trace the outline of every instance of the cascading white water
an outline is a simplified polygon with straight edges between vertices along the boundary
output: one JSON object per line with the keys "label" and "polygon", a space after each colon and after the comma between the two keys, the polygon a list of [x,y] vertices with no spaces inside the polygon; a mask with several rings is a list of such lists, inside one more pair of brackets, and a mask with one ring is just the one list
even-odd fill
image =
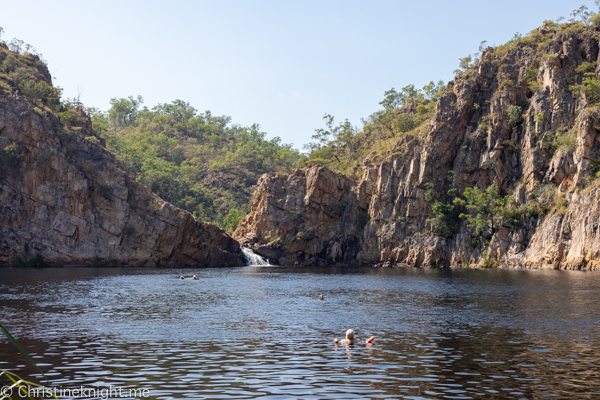
{"label": "cascading white water", "polygon": [[266,266],[270,265],[268,261],[255,253],[252,250],[248,248],[242,248],[242,250],[244,257],[246,265],[251,266]]}

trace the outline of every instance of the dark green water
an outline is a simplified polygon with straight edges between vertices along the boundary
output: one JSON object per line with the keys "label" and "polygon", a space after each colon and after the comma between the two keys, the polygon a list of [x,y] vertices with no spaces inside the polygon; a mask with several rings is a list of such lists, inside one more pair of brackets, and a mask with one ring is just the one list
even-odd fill
{"label": "dark green water", "polygon": [[[0,269],[0,319],[30,351],[56,387],[107,388],[111,387],[148,389],[149,398],[238,399],[261,397],[269,399],[386,398],[596,398],[600,396],[600,272],[556,271],[381,269],[246,267],[237,269],[181,270],[143,269]],[[0,368],[10,369],[40,382],[38,377],[5,339],[0,341]],[[354,328],[360,338],[376,335],[375,345],[333,346],[334,337],[342,337],[346,328]],[[181,275],[199,275],[198,281],[176,279]]]}

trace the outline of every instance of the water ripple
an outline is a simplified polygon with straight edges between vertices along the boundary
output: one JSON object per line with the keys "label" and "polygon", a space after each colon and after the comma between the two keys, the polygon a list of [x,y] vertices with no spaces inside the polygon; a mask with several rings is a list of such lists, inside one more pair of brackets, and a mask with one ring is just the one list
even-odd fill
{"label": "water ripple", "polygon": [[[55,386],[149,388],[152,398],[234,399],[255,398],[277,399],[424,398],[531,398],[555,396],[562,398],[591,398],[600,394],[600,346],[598,326],[600,307],[592,293],[598,293],[600,278],[598,274],[568,271],[464,271],[401,269],[372,269],[247,267],[236,269],[180,270],[142,269],[85,269],[3,270],[0,286],[0,304],[7,326],[27,347]],[[6,340],[0,342],[0,367],[12,369],[41,380]],[[332,339],[351,327],[363,338],[376,335],[375,345],[335,346]],[[177,277],[194,273],[202,279],[196,281],[179,281]],[[319,294],[325,295],[325,301],[317,301]]]}

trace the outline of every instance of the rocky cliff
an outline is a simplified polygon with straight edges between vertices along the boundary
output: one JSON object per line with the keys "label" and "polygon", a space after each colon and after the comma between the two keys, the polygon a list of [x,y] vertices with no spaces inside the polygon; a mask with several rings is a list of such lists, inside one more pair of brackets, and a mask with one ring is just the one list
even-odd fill
{"label": "rocky cliff", "polygon": [[[588,27],[580,24],[546,24],[526,37],[497,48],[487,48],[477,62],[449,83],[425,129],[416,134],[402,136],[384,161],[377,165],[364,164],[362,178],[356,181],[319,166],[313,166],[286,176],[266,175],[261,178],[254,197],[251,212],[234,233],[234,237],[283,264],[357,264],[459,266],[491,265],[536,268],[600,269],[600,179],[596,177],[600,168],[600,137],[599,44],[600,26],[594,22]],[[454,204],[452,198],[470,188],[488,188],[495,184],[503,196],[512,195],[505,211],[512,214],[510,224],[507,218],[486,237],[482,237],[459,215],[465,208]],[[450,228],[441,233],[432,224],[435,203],[454,208],[439,220]]]}
{"label": "rocky cliff", "polygon": [[[199,221],[186,212],[163,201],[119,167],[114,156],[103,148],[102,143],[94,136],[89,119],[81,109],[61,115],[81,122],[66,125],[46,103],[33,103],[19,94],[18,88],[37,87],[11,81],[12,75],[6,75],[0,93],[0,207],[0,266],[16,259],[21,261],[39,253],[45,262],[52,265],[100,265],[104,264],[129,265],[242,266],[243,258],[239,244],[222,230],[211,224]],[[28,79],[42,88],[50,88],[50,78],[43,64],[39,67],[45,74],[32,74]],[[19,60],[18,54],[12,53],[9,57]],[[7,49],[0,49],[6,59]],[[21,56],[25,66],[28,58]]]}
{"label": "rocky cliff", "polygon": [[255,247],[257,253],[283,264],[325,265],[329,262],[353,263],[360,248],[360,239],[364,225],[368,219],[366,199],[358,198],[356,189],[350,179],[325,167],[315,166],[297,171],[290,175],[266,174],[260,179],[252,202],[252,211],[239,225],[234,236],[247,246]]}

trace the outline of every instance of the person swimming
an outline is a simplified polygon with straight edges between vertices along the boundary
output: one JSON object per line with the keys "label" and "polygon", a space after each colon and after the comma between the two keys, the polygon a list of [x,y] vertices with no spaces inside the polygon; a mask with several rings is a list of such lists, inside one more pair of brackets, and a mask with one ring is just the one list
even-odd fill
{"label": "person swimming", "polygon": [[[355,339],[355,335],[353,329],[348,329],[346,332],[346,339],[340,340],[336,338],[335,337],[334,341],[336,345],[339,343],[348,345],[352,344],[359,343],[362,341],[356,338]],[[372,336],[372,337],[365,341],[365,343],[370,344],[372,343],[376,336]]]}
{"label": "person swimming", "polygon": [[319,300],[324,300],[324,296],[322,294],[319,296]]}
{"label": "person swimming", "polygon": [[184,277],[182,276],[180,276],[179,280],[184,280]]}
{"label": "person swimming", "polygon": [[188,278],[194,280],[199,279],[196,275],[194,275],[190,278]]}

